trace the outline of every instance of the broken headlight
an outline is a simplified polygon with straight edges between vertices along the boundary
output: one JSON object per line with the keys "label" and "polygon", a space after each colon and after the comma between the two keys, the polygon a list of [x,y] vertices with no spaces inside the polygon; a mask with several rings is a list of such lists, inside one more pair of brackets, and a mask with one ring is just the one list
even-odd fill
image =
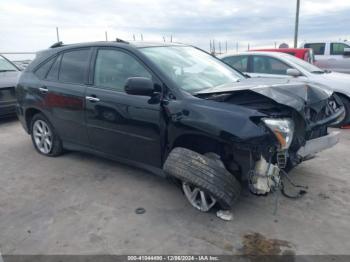
{"label": "broken headlight", "polygon": [[273,132],[277,139],[280,144],[281,150],[288,149],[291,144],[293,138],[294,128],[294,122],[290,119],[286,118],[282,119],[264,118],[262,120],[267,127]]}

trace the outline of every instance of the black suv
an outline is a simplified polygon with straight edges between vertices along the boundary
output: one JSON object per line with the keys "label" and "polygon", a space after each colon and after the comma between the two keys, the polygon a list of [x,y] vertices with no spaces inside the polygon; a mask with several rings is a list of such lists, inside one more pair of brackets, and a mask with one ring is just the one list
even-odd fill
{"label": "black suv", "polygon": [[207,53],[194,47],[178,44],[168,44],[130,43],[119,40],[115,42],[102,42],[68,45],[56,44],[49,49],[38,53],[35,59],[21,75],[16,91],[18,101],[17,112],[22,125],[31,136],[36,150],[43,155],[56,156],[62,153],[64,149],[85,151],[145,168],[155,173],[171,177],[180,182],[187,198],[194,207],[202,211],[207,211],[216,204],[229,209],[239,196],[242,183],[246,182],[253,193],[263,195],[280,186],[280,171],[290,169],[311,155],[336,144],[338,139],[336,134],[327,132],[328,125],[341,121],[344,116],[344,109],[339,99],[324,87],[287,80],[250,79]]}

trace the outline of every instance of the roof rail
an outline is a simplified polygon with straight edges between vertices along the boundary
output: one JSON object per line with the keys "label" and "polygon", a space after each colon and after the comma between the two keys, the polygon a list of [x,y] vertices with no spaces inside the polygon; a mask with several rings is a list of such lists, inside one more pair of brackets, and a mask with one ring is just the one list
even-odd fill
{"label": "roof rail", "polygon": [[60,42],[57,42],[50,46],[50,48],[55,48],[63,46],[63,42],[62,41],[58,41]]}
{"label": "roof rail", "polygon": [[126,41],[118,38],[117,37],[115,41],[119,43],[123,43],[128,44],[130,43]]}

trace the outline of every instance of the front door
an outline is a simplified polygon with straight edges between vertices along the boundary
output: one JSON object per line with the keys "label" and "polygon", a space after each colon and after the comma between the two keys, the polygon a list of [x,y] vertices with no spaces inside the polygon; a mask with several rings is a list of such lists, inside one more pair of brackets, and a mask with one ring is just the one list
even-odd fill
{"label": "front door", "polygon": [[287,74],[287,69],[293,68],[283,62],[275,58],[263,55],[252,55],[251,57],[250,55],[251,63],[251,69],[249,73],[250,77],[265,77],[272,78],[270,77],[279,78],[284,78],[289,77]]}
{"label": "front door", "polygon": [[125,93],[124,88],[126,81],[129,77],[146,77],[154,80],[155,78],[151,72],[132,54],[121,49],[113,48],[101,48],[97,50],[93,73],[93,86],[86,88],[86,119],[87,127],[90,143],[94,149],[117,157],[120,157],[159,167],[161,165],[160,156],[161,151],[160,140],[160,102],[150,97],[144,96],[130,95]]}

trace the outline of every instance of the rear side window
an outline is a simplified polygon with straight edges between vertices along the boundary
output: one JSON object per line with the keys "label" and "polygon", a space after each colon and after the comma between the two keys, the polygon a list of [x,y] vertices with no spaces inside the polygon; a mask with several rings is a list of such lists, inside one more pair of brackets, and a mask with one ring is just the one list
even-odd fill
{"label": "rear side window", "polygon": [[69,51],[63,54],[60,68],[59,77],[59,81],[70,83],[78,84],[82,84],[85,82],[89,61],[90,49],[78,49],[80,50]]}
{"label": "rear side window", "polygon": [[57,81],[58,79],[59,66],[60,64],[61,59],[62,55],[58,56],[51,67],[50,71],[49,72],[46,77],[47,80],[52,81]]}
{"label": "rear side window", "polygon": [[313,49],[314,54],[317,55],[324,55],[325,51],[325,43],[313,43],[311,44],[305,44],[304,46],[305,48],[309,48]]}
{"label": "rear side window", "polygon": [[346,48],[350,48],[349,46],[343,43],[331,43],[331,55],[343,55],[344,53],[344,49]]}
{"label": "rear side window", "polygon": [[226,57],[222,59],[223,61],[232,67],[242,72],[247,72],[248,60],[248,56],[232,56],[230,57]]}
{"label": "rear side window", "polygon": [[44,79],[46,76],[51,67],[54,62],[56,58],[55,56],[54,58],[52,58],[47,61],[41,65],[40,66],[37,70],[36,68],[35,75],[40,79]]}

